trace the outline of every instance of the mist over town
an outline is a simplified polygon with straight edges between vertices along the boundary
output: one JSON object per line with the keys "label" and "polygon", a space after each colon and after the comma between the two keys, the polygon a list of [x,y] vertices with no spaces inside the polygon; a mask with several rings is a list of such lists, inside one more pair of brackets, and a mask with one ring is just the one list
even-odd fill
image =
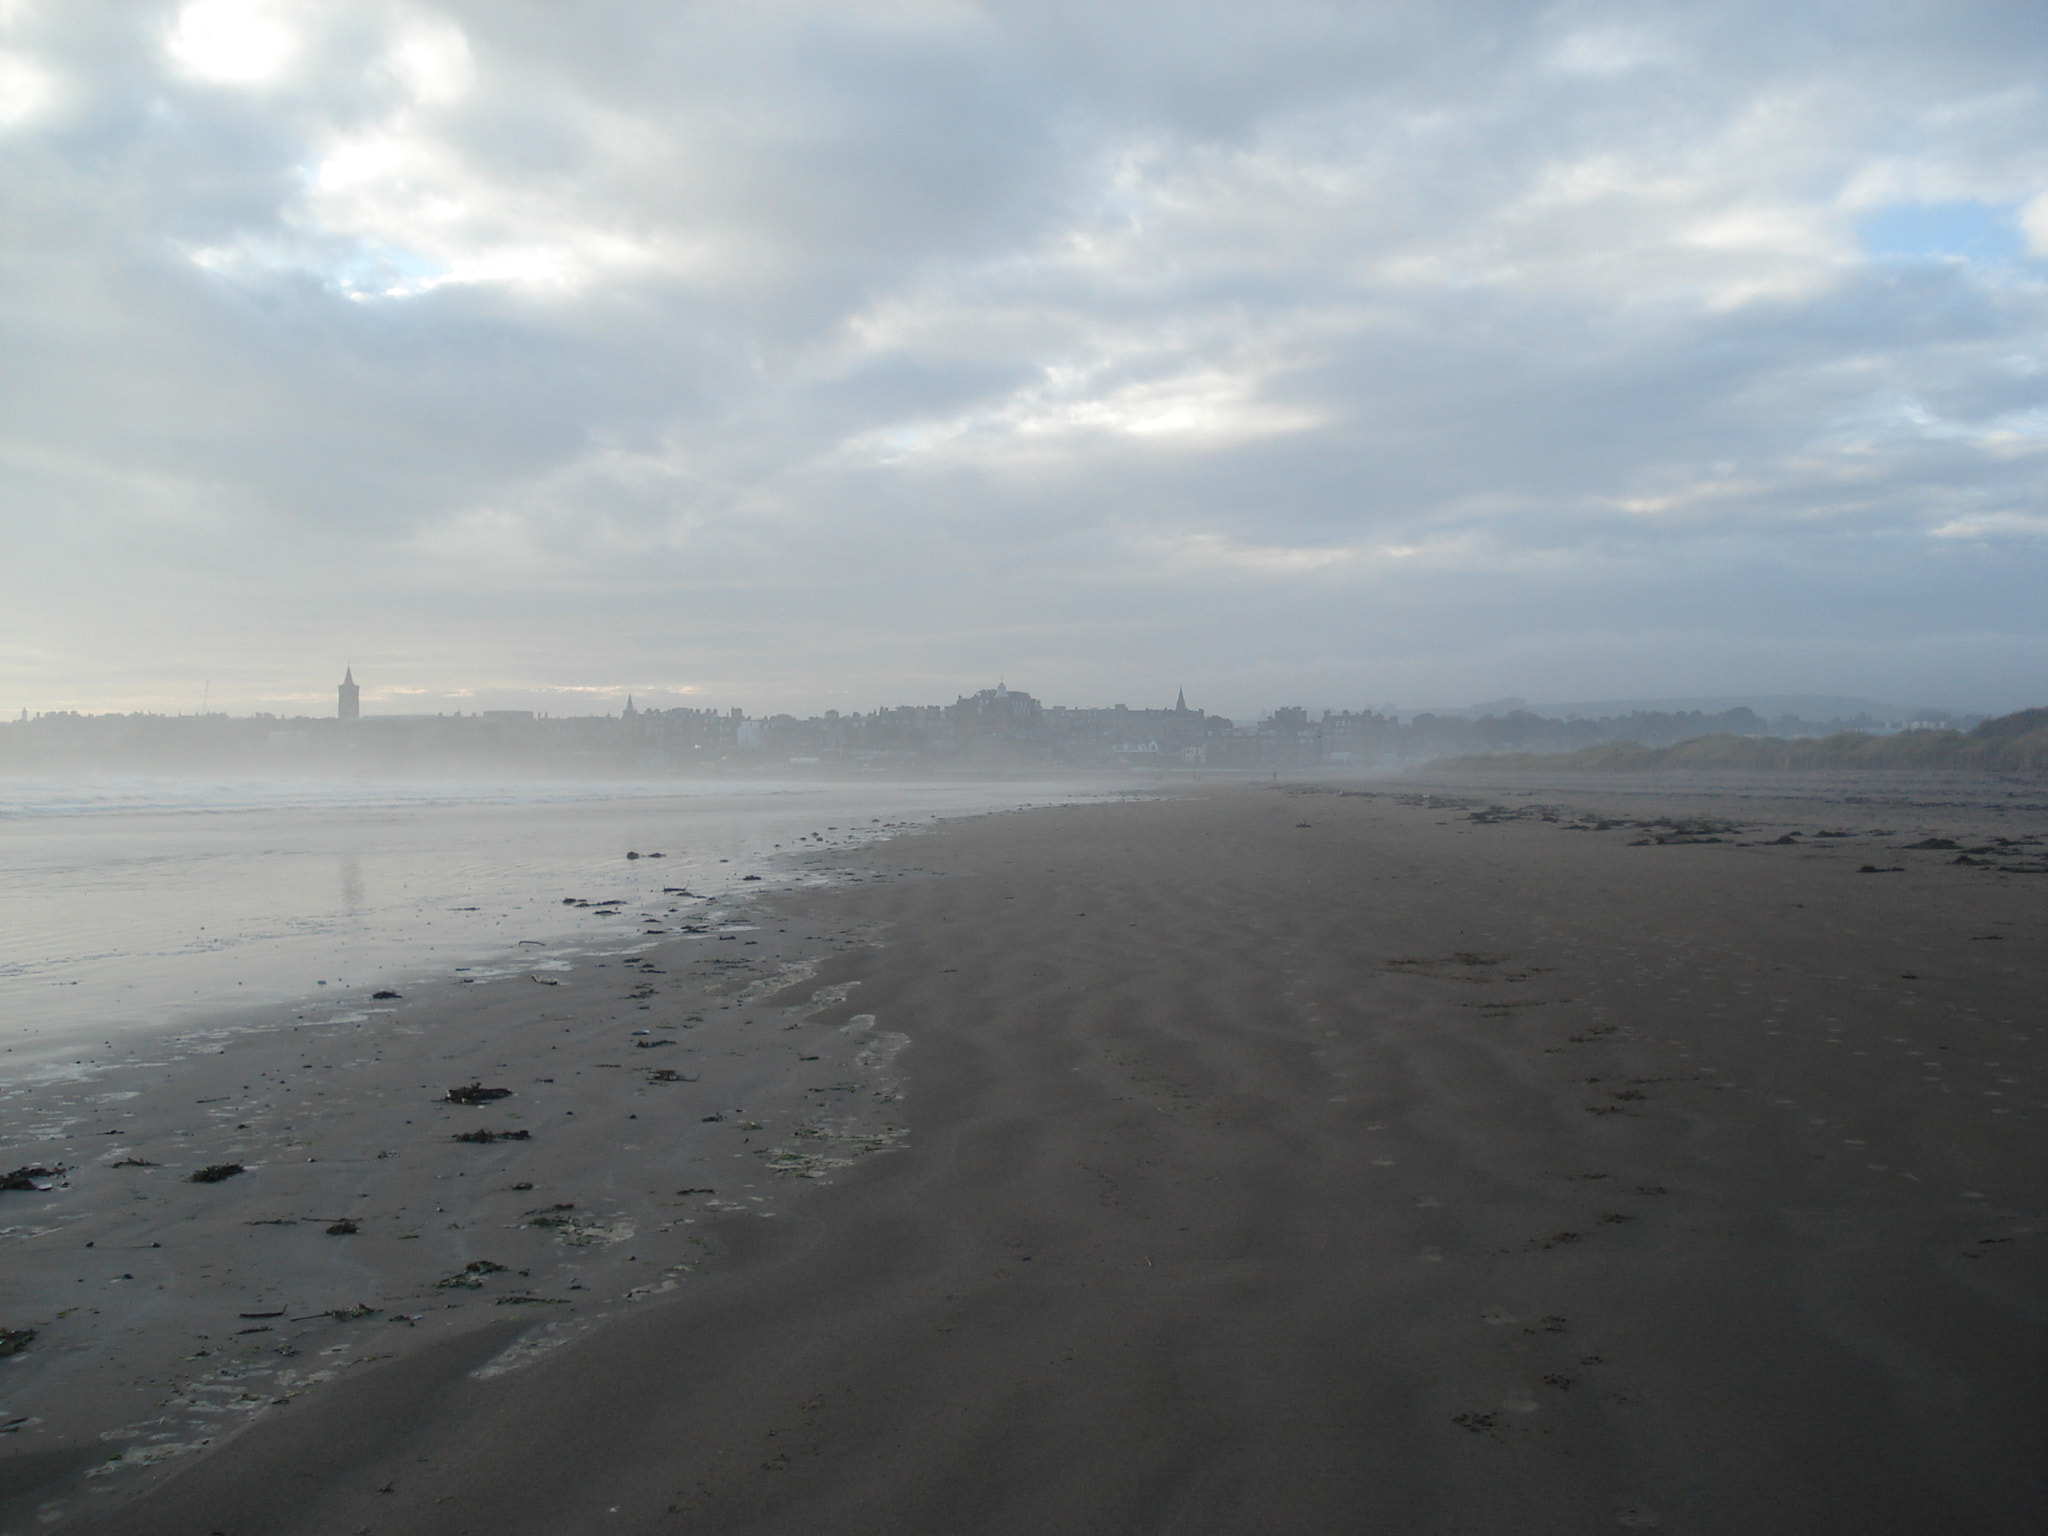
{"label": "mist over town", "polygon": [[[1079,769],[1130,772],[1390,770],[1473,753],[1563,753],[1609,742],[1661,748],[1713,738],[1758,742],[1831,738],[1834,757],[1876,762],[1881,737],[1907,732],[1914,739],[1897,745],[1919,766],[1992,766],[1959,754],[1960,732],[1983,726],[1985,717],[1891,708],[1865,700],[1788,698],[1751,704],[1716,701],[1530,709],[1519,699],[1456,711],[1320,710],[1285,705],[1243,722],[1190,706],[1183,689],[1170,707],[1049,705],[1001,682],[945,705],[910,705],[808,717],[751,715],[743,708],[640,708],[629,694],[615,713],[558,716],[505,708],[445,713],[367,711],[350,667],[330,718],[254,716],[44,713],[0,724],[0,773],[230,771],[276,775],[457,773],[841,776],[879,773],[1024,775]],[[2048,723],[2016,715],[2010,735],[2026,737]],[[1998,766],[2026,766],[2034,758],[2007,753]]]}

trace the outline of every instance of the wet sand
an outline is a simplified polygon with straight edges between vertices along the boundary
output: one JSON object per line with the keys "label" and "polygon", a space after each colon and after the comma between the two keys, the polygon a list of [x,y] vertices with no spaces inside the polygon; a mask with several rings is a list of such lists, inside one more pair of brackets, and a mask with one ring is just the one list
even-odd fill
{"label": "wet sand", "polygon": [[[514,1083],[535,1104],[532,1142],[482,1146],[439,1139],[503,1113],[433,1108],[404,1186],[354,1185],[392,1230],[348,1296],[422,1317],[300,1322],[292,1362],[353,1361],[310,1391],[252,1384],[248,1426],[209,1450],[83,1479],[120,1448],[55,1386],[1,1469],[6,1530],[184,1533],[945,1532],[2032,1532],[2043,1524],[2043,961],[2048,811],[2038,786],[1870,776],[1848,783],[1270,785],[982,818],[846,857],[856,888],[773,898],[750,981],[660,978],[647,999],[613,986],[422,999],[412,1022],[448,1059],[361,1069],[356,1170],[443,1079]],[[702,1017],[688,1046],[741,1078],[621,1087],[622,1032],[643,1003],[663,1033],[686,1003]],[[630,1238],[571,1250],[525,1221],[559,1200],[635,1226]],[[416,1303],[474,1253],[506,1264],[436,1322]],[[557,1298],[564,1348],[523,1350],[536,1303],[496,1304],[523,1289]],[[364,1234],[250,1226],[302,1255],[360,1242]],[[195,1192],[246,1222],[261,1171]],[[679,1196],[712,1162],[751,1170],[754,1188]],[[12,1402],[42,1350],[67,1360],[59,1324],[4,1368]],[[547,1100],[542,1055],[569,1060],[577,1097]],[[841,1156],[803,1167],[804,1130],[839,1131]],[[627,1300],[646,1265],[674,1288]],[[815,1081],[775,1054],[819,1055]]]}

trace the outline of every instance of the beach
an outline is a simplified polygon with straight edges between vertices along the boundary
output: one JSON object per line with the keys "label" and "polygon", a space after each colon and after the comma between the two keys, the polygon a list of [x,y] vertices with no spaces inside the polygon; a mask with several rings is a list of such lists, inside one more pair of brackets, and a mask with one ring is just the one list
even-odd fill
{"label": "beach", "polygon": [[292,1533],[839,1532],[2033,1532],[2043,1524],[2044,937],[2048,924],[2048,791],[2028,780],[1872,775],[1163,784],[1155,795],[992,813],[816,854],[818,880],[728,899],[705,921],[634,892],[639,945],[480,978],[440,974],[314,1020],[219,1018],[89,1079],[38,1082],[7,1102],[9,1165],[63,1167],[4,1200],[8,1327],[35,1335],[0,1365],[0,1530],[258,1536]]}

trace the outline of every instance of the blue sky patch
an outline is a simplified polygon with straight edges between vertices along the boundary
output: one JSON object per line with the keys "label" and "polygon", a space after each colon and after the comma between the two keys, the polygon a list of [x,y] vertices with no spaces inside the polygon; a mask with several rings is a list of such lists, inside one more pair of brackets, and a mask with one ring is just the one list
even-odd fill
{"label": "blue sky patch", "polygon": [[1859,218],[1857,228],[1866,252],[1874,258],[1917,259],[1959,257],[1975,262],[2005,261],[2024,255],[2025,243],[2010,208],[1969,201],[1930,204],[1896,204]]}

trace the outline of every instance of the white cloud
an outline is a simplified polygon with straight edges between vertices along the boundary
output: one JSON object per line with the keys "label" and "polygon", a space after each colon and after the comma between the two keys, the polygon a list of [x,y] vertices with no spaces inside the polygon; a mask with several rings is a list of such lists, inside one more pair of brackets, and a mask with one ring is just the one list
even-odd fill
{"label": "white cloud", "polygon": [[465,32],[445,17],[405,16],[385,55],[385,67],[401,82],[417,102],[438,107],[460,100],[475,84],[475,68]]}
{"label": "white cloud", "polygon": [[2018,221],[2026,237],[2028,252],[2035,256],[2048,256],[2048,191],[2029,200],[2019,211]]}
{"label": "white cloud", "polygon": [[2048,514],[2008,510],[1963,516],[1930,529],[1931,536],[1940,539],[1978,541],[2018,539],[2048,541]]}
{"label": "white cloud", "polygon": [[1671,48],[1661,40],[1643,31],[1620,26],[1574,32],[1557,45],[1551,57],[1552,65],[1565,73],[1605,77],[1622,75],[1651,64],[1665,62],[1671,57]]}
{"label": "white cloud", "polygon": [[290,23],[288,6],[281,0],[187,0],[165,41],[166,51],[180,68],[198,78],[225,83],[258,84],[276,75],[292,58],[300,41]]}
{"label": "white cloud", "polygon": [[55,101],[57,93],[55,83],[49,74],[29,60],[12,53],[0,52],[0,130],[29,122]]}
{"label": "white cloud", "polygon": [[1091,435],[1127,439],[1178,451],[1217,451],[1254,439],[1310,430],[1323,422],[1317,411],[1260,399],[1258,376],[1206,366],[1164,377],[1117,383],[1108,364],[1046,368],[1043,379],[993,406],[959,418],[893,423],[860,433],[844,445],[850,453],[893,462],[920,455],[951,454],[982,458],[1043,451],[1049,443]]}

